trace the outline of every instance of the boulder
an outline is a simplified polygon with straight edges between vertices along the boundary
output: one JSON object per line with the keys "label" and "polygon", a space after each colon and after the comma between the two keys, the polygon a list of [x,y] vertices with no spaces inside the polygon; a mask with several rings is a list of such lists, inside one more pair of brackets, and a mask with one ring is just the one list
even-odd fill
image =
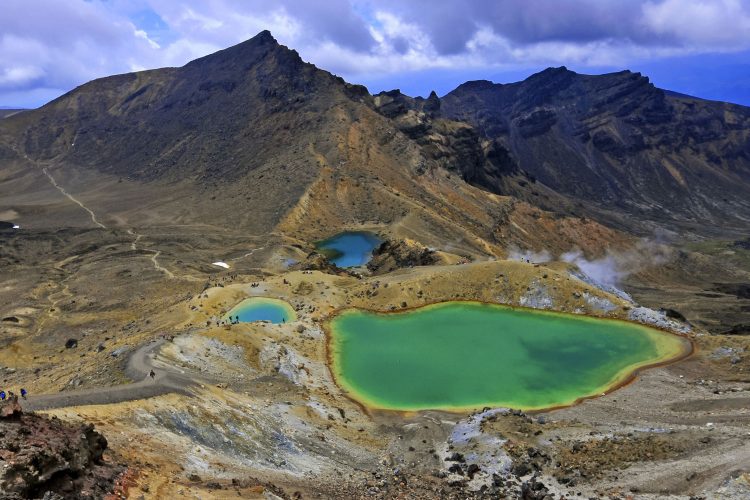
{"label": "boulder", "polygon": [[313,271],[320,271],[329,274],[340,275],[347,274],[352,275],[353,273],[337,266],[333,263],[324,255],[318,252],[314,251],[309,253],[305,259],[291,266],[289,270]]}
{"label": "boulder", "polygon": [[16,396],[0,404],[0,461],[6,465],[0,468],[0,498],[41,498],[86,499],[104,498],[113,491],[116,479],[124,470],[123,466],[107,462],[102,458],[107,447],[107,440],[94,429],[93,425],[67,424],[58,419],[30,413],[23,413]]}
{"label": "boulder", "polygon": [[384,274],[399,268],[418,266],[432,265],[438,263],[439,259],[434,251],[412,240],[407,239],[403,240],[387,240],[380,244],[373,252],[373,257],[367,265],[368,269],[374,274]]}
{"label": "boulder", "polygon": [[14,420],[19,419],[22,413],[22,409],[19,402],[17,396],[11,396],[10,398],[4,401],[0,402],[0,419],[9,419]]}

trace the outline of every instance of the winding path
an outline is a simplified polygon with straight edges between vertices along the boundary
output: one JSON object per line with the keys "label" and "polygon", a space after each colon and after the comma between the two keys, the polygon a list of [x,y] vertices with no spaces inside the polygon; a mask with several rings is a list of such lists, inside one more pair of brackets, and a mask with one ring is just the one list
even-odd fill
{"label": "winding path", "polygon": [[[193,373],[189,373],[170,366],[155,365],[154,361],[160,347],[164,344],[165,340],[159,340],[150,342],[138,348],[130,355],[125,372],[128,377],[139,382],[110,387],[102,387],[34,396],[29,396],[27,400],[21,401],[24,411],[34,411],[75,406],[109,404],[148,398],[169,393],[181,393],[186,394],[188,388],[198,383]],[[153,369],[156,375],[152,380],[149,376],[149,372]]]}
{"label": "winding path", "polygon": [[[24,411],[47,410],[57,408],[87,405],[110,404],[148,398],[169,393],[187,393],[188,388],[199,383],[194,374],[166,365],[155,365],[155,358],[160,348],[166,340],[158,340],[142,345],[131,354],[128,360],[125,372],[128,377],[137,382],[110,387],[103,387],[31,396],[21,402]],[[93,223],[103,229],[108,229],[106,225],[99,221],[94,212],[60,186],[45,166],[40,169],[58,191],[88,213]],[[152,254],[150,259],[155,269],[165,274],[170,278],[176,278],[172,272],[159,264],[157,258],[162,253],[158,250],[143,249]],[[127,230],[135,238],[131,245],[132,250],[137,250],[137,244],[143,235]],[[63,266],[66,260],[53,266],[58,270],[64,272]],[[66,285],[58,293],[70,295]],[[37,163],[24,153],[20,152],[32,164]],[[60,299],[51,299],[53,309]],[[156,373],[153,379],[149,375],[152,369]],[[209,377],[201,377],[210,382]],[[60,282],[65,283],[67,277]],[[197,281],[197,278],[189,277]]]}
{"label": "winding path", "polygon": [[97,220],[95,213],[81,202],[70,194],[63,188],[59,185],[57,183],[53,176],[48,172],[46,167],[43,167],[42,170],[44,174],[48,177],[53,186],[57,189],[64,195],[72,201],[78,205],[84,210],[89,213],[93,223],[104,229],[108,229],[105,225]]}
{"label": "winding path", "polygon": [[[158,271],[162,272],[170,278],[174,279],[175,275],[170,271],[164,267],[159,264],[157,259],[161,252],[162,251],[145,248],[143,250],[153,254],[150,258],[153,264],[154,268]],[[133,231],[133,229],[127,229],[128,234],[135,236],[134,242],[131,242],[131,248],[133,251],[137,251],[137,245],[138,241],[142,238],[142,235]]]}

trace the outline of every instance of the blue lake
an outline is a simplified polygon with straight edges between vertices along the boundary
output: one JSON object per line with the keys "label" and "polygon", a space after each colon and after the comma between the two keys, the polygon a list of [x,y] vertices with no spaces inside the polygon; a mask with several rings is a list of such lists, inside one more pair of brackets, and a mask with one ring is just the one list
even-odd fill
{"label": "blue lake", "polygon": [[364,265],[371,259],[373,250],[382,242],[375,234],[363,231],[351,231],[341,233],[316,243],[316,249],[322,253],[338,266],[343,268],[350,267],[356,267]]}
{"label": "blue lake", "polygon": [[288,303],[281,300],[263,297],[252,297],[241,302],[226,314],[224,320],[231,320],[238,316],[240,322],[266,321],[277,324],[296,320],[296,314],[293,308]]}

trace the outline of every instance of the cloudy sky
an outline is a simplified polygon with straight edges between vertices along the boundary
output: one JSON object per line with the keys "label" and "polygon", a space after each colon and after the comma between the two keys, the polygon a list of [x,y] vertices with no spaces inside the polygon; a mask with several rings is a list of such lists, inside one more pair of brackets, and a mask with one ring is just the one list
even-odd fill
{"label": "cloudy sky", "polygon": [[469,79],[488,79],[502,83],[516,81],[546,67],[564,65],[583,73],[600,73],[628,68],[649,75],[658,86],[694,95],[750,105],[750,0],[321,0],[316,2],[299,0],[0,0],[0,107],[36,107],[92,78],[149,68],[176,66],[254,36],[263,29],[270,29],[279,42],[297,50],[303,58],[352,82],[366,84],[371,92],[396,88],[412,95],[426,95],[433,89],[442,95]]}

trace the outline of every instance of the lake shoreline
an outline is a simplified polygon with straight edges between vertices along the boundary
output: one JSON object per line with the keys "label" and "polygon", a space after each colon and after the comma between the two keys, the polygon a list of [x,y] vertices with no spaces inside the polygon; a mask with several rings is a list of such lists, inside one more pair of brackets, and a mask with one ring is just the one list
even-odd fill
{"label": "lake shoreline", "polygon": [[[236,316],[240,317],[239,323],[249,323],[257,321],[268,321],[272,323],[282,323],[296,321],[297,315],[293,307],[287,302],[281,299],[271,297],[257,296],[252,296],[244,299],[235,304],[230,310],[221,317],[223,321],[232,321],[229,319]],[[255,308],[259,309],[264,307],[279,310],[271,312],[270,315],[279,314],[280,321],[275,321],[272,319],[267,319],[259,318],[251,320],[242,319],[243,314],[248,314],[254,312],[250,309]]]}
{"label": "lake shoreline", "polygon": [[[639,374],[646,370],[675,363],[691,356],[696,352],[694,343],[688,336],[670,330],[623,319],[532,308],[498,303],[458,299],[460,300],[436,301],[428,304],[388,311],[358,307],[343,307],[329,314],[323,325],[326,336],[326,355],[328,368],[333,379],[344,395],[369,413],[381,411],[412,414],[424,411],[443,411],[449,413],[467,413],[486,407],[507,407],[533,413],[549,411],[574,406],[586,400],[601,397],[629,384],[636,380]],[[349,382],[340,372],[335,357],[335,329],[331,322],[347,311],[355,311],[383,317],[429,310],[458,304],[469,304],[514,312],[528,312],[540,316],[550,316],[600,324],[607,321],[621,325],[638,328],[647,335],[657,351],[658,359],[651,358],[642,362],[629,364],[616,372],[609,380],[594,391],[558,404],[548,405],[528,405],[504,404],[496,402],[479,403],[463,406],[442,405],[418,406],[413,408],[384,404],[366,396]],[[679,338],[679,347],[665,352],[659,352],[666,348],[656,335],[664,335],[671,339]]]}

